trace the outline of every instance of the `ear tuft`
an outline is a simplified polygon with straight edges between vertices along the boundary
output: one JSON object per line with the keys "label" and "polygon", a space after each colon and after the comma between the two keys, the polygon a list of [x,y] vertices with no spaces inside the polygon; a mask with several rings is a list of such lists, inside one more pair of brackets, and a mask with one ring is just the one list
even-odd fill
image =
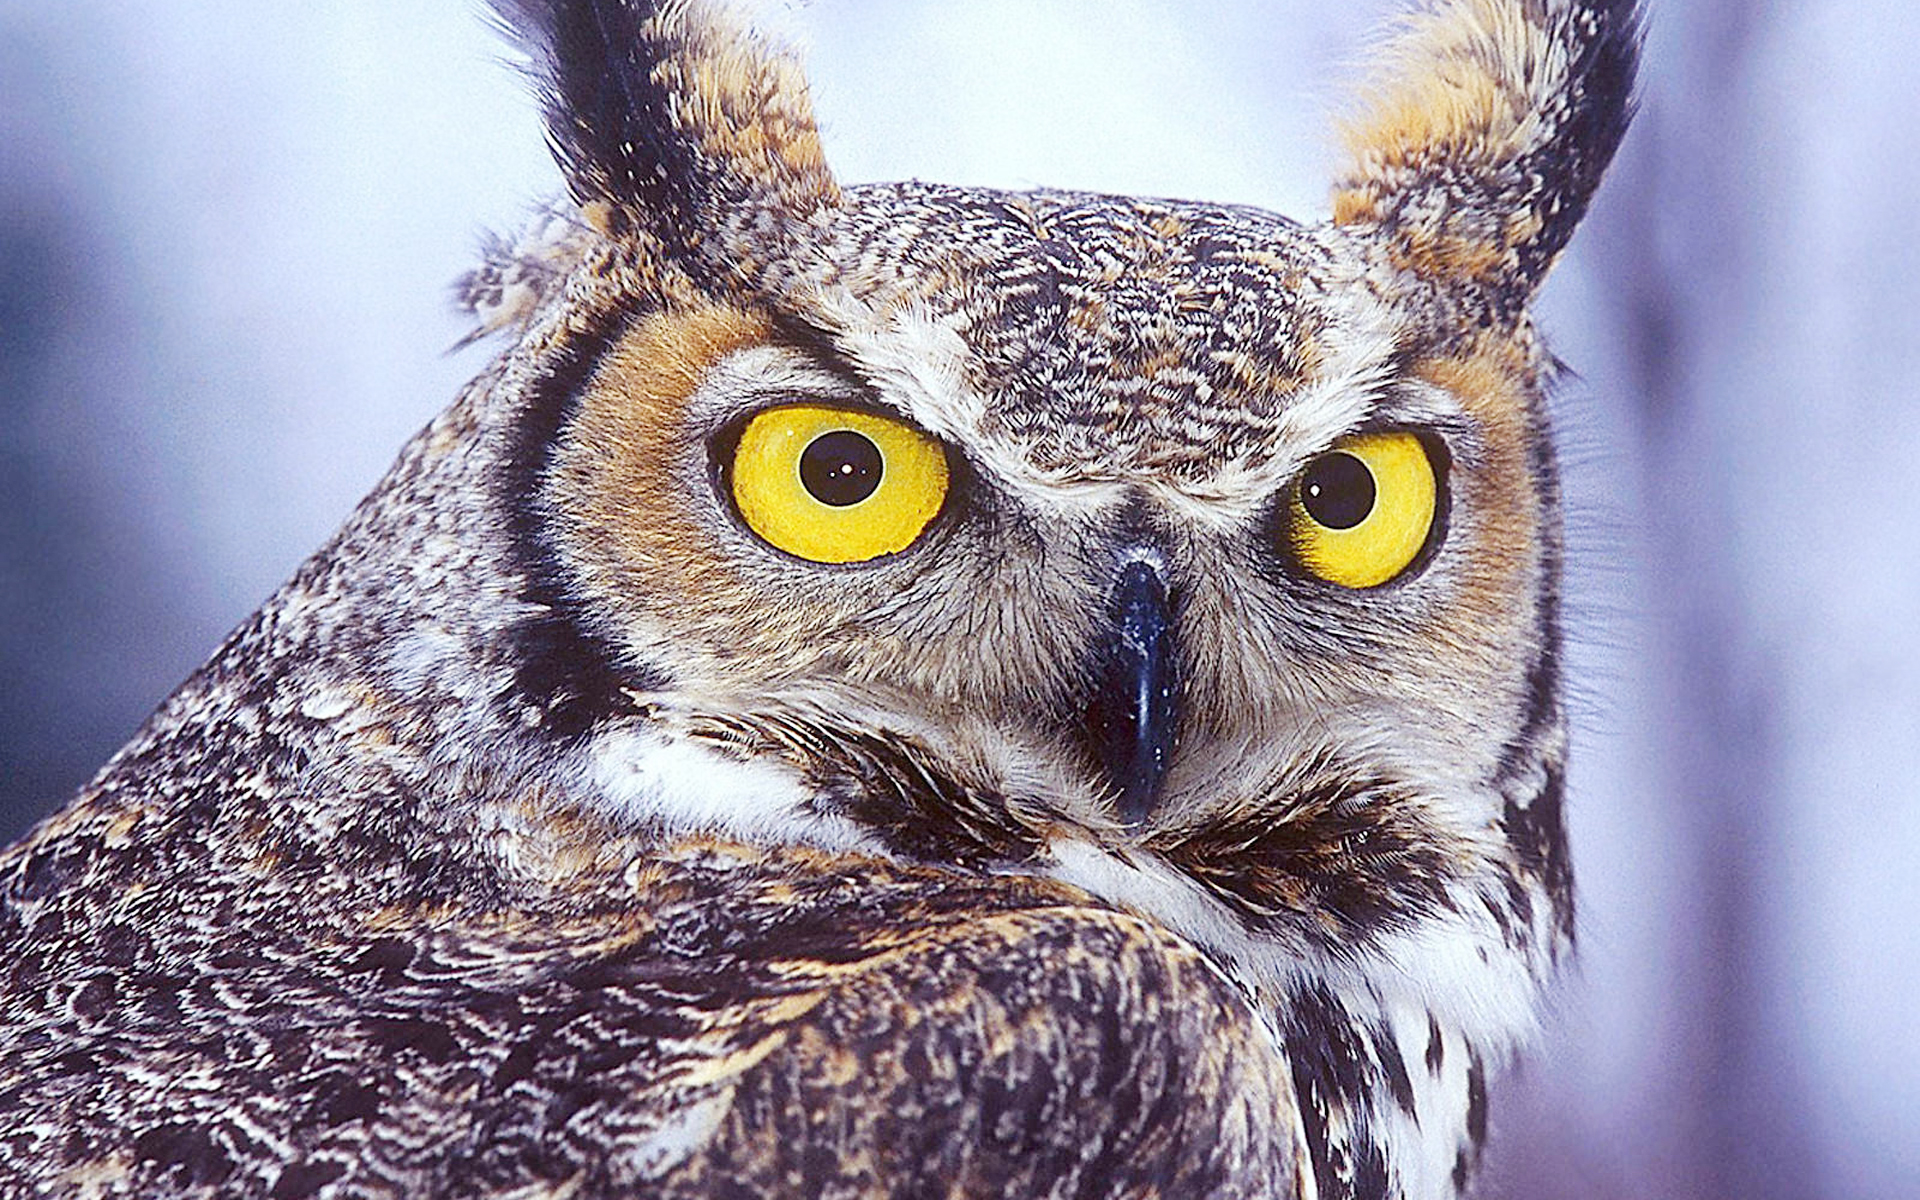
{"label": "ear tuft", "polygon": [[1373,84],[1363,92],[1363,112],[1343,129],[1351,165],[1334,190],[1333,213],[1336,224],[1381,230],[1396,265],[1437,284],[1480,291],[1497,311],[1511,316],[1524,306],[1571,236],[1630,121],[1641,24],[1635,0],[1442,0],[1407,18],[1382,49]]}
{"label": "ear tuft", "polygon": [[714,0],[492,0],[509,33],[529,51],[546,110],[550,140],[576,200],[594,223],[620,233],[630,227],[652,232],[675,257],[700,257],[713,236],[761,217],[801,218],[816,208],[838,202],[838,190],[822,153],[805,80],[793,56],[760,36]]}

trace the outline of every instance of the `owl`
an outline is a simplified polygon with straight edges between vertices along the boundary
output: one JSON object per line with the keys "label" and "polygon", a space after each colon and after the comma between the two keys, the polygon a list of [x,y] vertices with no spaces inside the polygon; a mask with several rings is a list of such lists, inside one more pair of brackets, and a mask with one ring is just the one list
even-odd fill
{"label": "owl", "polygon": [[1468,1189],[1488,1128],[1488,1078],[1523,1042],[1575,931],[1563,808],[1559,509],[1544,397],[1557,371],[1528,314],[1627,126],[1640,20],[1631,0],[1435,0],[1394,27],[1350,121],[1328,216],[1305,224],[1251,208],[1059,191],[839,183],[824,161],[800,68],[782,45],[705,0],[499,0],[497,16],[526,49],[569,194],[462,284],[498,359],[419,435],[334,539],[222,645],[73,801],[0,859],[0,1193],[94,1197],[1454,1197]]}

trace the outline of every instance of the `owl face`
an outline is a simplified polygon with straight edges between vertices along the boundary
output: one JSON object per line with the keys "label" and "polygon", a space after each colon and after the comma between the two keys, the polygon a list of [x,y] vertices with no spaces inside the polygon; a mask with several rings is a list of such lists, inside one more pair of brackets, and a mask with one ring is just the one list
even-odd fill
{"label": "owl face", "polygon": [[[1411,320],[1349,286],[1363,266],[1352,246],[1263,214],[1067,195],[1016,196],[919,188],[855,191],[822,248],[845,283],[773,312],[719,306],[646,315],[613,338],[562,435],[552,478],[555,542],[621,648],[663,678],[662,696],[745,712],[856,712],[900,735],[939,743],[958,722],[967,744],[929,746],[944,769],[1063,821],[1149,832],[1272,803],[1301,763],[1335,752],[1404,775],[1412,759],[1464,770],[1450,749],[1517,689],[1510,647],[1529,636],[1547,499],[1525,463],[1534,441],[1521,370],[1475,382],[1495,395],[1463,393],[1436,382],[1447,347],[1418,348]],[[1156,644],[1129,656],[1128,589],[1143,589]],[[1164,689],[1156,729],[1120,701],[1143,687]],[[1426,746],[1373,746],[1366,730],[1419,731]],[[1395,527],[1381,551],[1342,542]],[[1130,750],[1144,737],[1148,774],[1142,781]]]}
{"label": "owl face", "polygon": [[[535,46],[582,224],[509,366],[526,415],[511,471],[535,592],[585,638],[620,704],[575,746],[572,774],[611,806],[669,826],[857,847],[945,864],[1050,873],[1167,920],[1236,968],[1258,961],[1277,979],[1312,963],[1378,961],[1410,976],[1435,946],[1537,975],[1570,936],[1571,903],[1560,824],[1556,493],[1542,397],[1549,370],[1524,311],[1624,126],[1624,82],[1605,69],[1632,54],[1629,17],[1471,3],[1411,23],[1393,76],[1349,135],[1354,161],[1327,222],[1306,226],[1250,209],[1056,192],[1008,193],[917,184],[842,188],[826,169],[792,62],[699,7],[512,5]],[[726,781],[688,793],[667,760]]]}

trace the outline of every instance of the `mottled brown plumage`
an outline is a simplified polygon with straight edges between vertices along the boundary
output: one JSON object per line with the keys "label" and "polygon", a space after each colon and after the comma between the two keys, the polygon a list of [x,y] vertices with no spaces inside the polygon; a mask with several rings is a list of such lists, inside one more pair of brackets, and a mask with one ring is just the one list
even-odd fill
{"label": "mottled brown plumage", "polygon": [[[1526,1036],[1540,990],[1572,945],[1572,894],[1562,821],[1558,501],[1543,399],[1553,371],[1525,312],[1624,129],[1636,33],[1632,5],[1604,0],[1450,0],[1413,21],[1395,44],[1326,223],[1190,202],[901,184],[842,188],[826,167],[796,66],[700,2],[502,0],[530,54],[572,195],[461,285],[480,331],[513,339],[494,365],[418,438],[354,516],[71,803],[0,860],[0,1192],[88,1196],[1199,1196],[1440,1197],[1464,1190],[1486,1133],[1487,1071]],[[809,558],[756,524],[737,488],[748,426],[796,407],[879,421],[941,463],[938,503],[899,549]],[[1301,548],[1308,519],[1332,537],[1408,502],[1422,522],[1382,573],[1346,578]],[[1426,477],[1396,499],[1392,460]]]}

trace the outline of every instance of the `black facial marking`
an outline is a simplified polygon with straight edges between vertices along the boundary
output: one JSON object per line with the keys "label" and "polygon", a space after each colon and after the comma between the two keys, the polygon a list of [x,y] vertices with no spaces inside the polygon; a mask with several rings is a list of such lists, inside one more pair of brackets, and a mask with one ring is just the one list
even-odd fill
{"label": "black facial marking", "polygon": [[1547,764],[1541,789],[1524,805],[1514,798],[1505,802],[1501,822],[1518,867],[1529,876],[1540,881],[1550,899],[1561,933],[1572,938],[1575,903],[1572,870],[1564,826],[1564,770],[1556,764]]}
{"label": "black facial marking", "polygon": [[1448,885],[1459,870],[1442,837],[1422,810],[1389,781],[1348,778],[1333,772],[1326,782],[1303,785],[1260,808],[1258,815],[1155,836],[1148,847],[1200,883],[1255,931],[1289,930],[1336,954],[1349,954],[1372,939],[1399,930],[1449,906]]}
{"label": "black facial marking", "polygon": [[1559,718],[1561,675],[1557,613],[1557,602],[1550,591],[1543,594],[1540,633],[1542,648],[1526,671],[1520,728],[1503,748],[1499,764],[1492,781],[1495,787],[1500,787],[1521,776],[1531,764],[1542,736]]}
{"label": "black facial marking", "polygon": [[611,667],[614,651],[602,639],[585,633],[568,610],[572,604],[552,606],[547,616],[527,619],[513,628],[517,662],[513,688],[539,708],[544,728],[560,738],[580,737],[603,719],[634,711],[623,690],[629,687],[643,691],[661,690],[669,683],[665,675],[652,667],[618,673]]}
{"label": "black facial marking", "polygon": [[921,861],[954,866],[977,867],[994,862],[1029,862],[1043,851],[1046,840],[1031,820],[1014,811],[1005,795],[957,780],[943,767],[939,754],[907,737],[886,731],[863,733],[802,721],[785,714],[712,714],[696,721],[695,736],[740,753],[782,755],[805,767],[821,808],[857,822],[895,854]]}
{"label": "black facial marking", "polygon": [[521,596],[535,611],[508,632],[516,643],[513,693],[533,705],[547,731],[561,738],[579,737],[606,718],[635,711],[626,690],[661,690],[670,682],[657,669],[621,663],[615,646],[590,628],[551,545],[542,498],[555,444],[606,349],[627,329],[626,317],[610,316],[592,333],[572,344],[535,389],[517,427],[515,445],[508,457],[499,492],[507,501],[514,556],[526,583]]}

